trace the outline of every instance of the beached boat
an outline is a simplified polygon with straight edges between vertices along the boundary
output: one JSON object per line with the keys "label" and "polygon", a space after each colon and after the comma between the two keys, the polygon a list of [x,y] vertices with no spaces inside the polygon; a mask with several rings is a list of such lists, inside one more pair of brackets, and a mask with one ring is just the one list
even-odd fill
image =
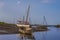
{"label": "beached boat", "polygon": [[19,29],[19,32],[22,33],[27,34],[31,34],[32,30],[32,29],[29,24],[16,24]]}
{"label": "beached boat", "polygon": [[28,7],[26,18],[26,19],[25,21],[23,16],[23,20],[19,20],[18,22],[20,23],[16,24],[19,29],[19,31],[20,33],[31,34],[32,30],[32,29],[29,22],[28,23],[29,14],[30,4]]}

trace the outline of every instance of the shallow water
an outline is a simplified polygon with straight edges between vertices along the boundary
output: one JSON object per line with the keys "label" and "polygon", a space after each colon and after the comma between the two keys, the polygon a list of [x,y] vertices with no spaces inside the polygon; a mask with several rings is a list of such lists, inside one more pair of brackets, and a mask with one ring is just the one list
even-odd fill
{"label": "shallow water", "polygon": [[0,35],[0,40],[60,40],[60,28],[50,27],[48,27],[50,30],[43,32],[34,32],[32,36],[30,35],[31,36],[24,35],[26,36],[19,34],[14,34],[4,35]]}

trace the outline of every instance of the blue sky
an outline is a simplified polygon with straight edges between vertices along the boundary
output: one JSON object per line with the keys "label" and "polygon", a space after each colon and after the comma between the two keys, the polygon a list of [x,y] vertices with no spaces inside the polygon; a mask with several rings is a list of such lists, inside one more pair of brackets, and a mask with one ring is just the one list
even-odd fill
{"label": "blue sky", "polygon": [[12,23],[17,23],[17,21],[19,18],[23,18],[24,15],[25,17],[29,3],[30,5],[30,12],[28,13],[30,13],[29,17],[31,18],[31,23],[38,24],[42,24],[43,20],[43,16],[47,17],[46,18],[47,23],[50,24],[60,24],[60,0],[0,0],[0,21],[2,21]]}

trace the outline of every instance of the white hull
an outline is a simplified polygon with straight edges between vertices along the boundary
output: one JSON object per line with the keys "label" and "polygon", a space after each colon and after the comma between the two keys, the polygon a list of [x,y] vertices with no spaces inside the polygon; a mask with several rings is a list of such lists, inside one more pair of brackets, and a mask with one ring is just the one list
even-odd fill
{"label": "white hull", "polygon": [[19,32],[24,33],[30,34],[32,32],[32,28],[30,28],[30,25],[23,25],[17,24],[18,29],[19,27]]}

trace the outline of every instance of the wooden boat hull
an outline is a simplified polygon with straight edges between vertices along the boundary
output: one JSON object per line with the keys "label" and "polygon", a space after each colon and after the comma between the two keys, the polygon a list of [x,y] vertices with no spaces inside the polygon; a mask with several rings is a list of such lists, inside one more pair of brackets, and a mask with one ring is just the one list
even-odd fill
{"label": "wooden boat hull", "polygon": [[31,35],[32,33],[32,31],[30,30],[19,30],[19,33],[26,34],[27,34]]}

